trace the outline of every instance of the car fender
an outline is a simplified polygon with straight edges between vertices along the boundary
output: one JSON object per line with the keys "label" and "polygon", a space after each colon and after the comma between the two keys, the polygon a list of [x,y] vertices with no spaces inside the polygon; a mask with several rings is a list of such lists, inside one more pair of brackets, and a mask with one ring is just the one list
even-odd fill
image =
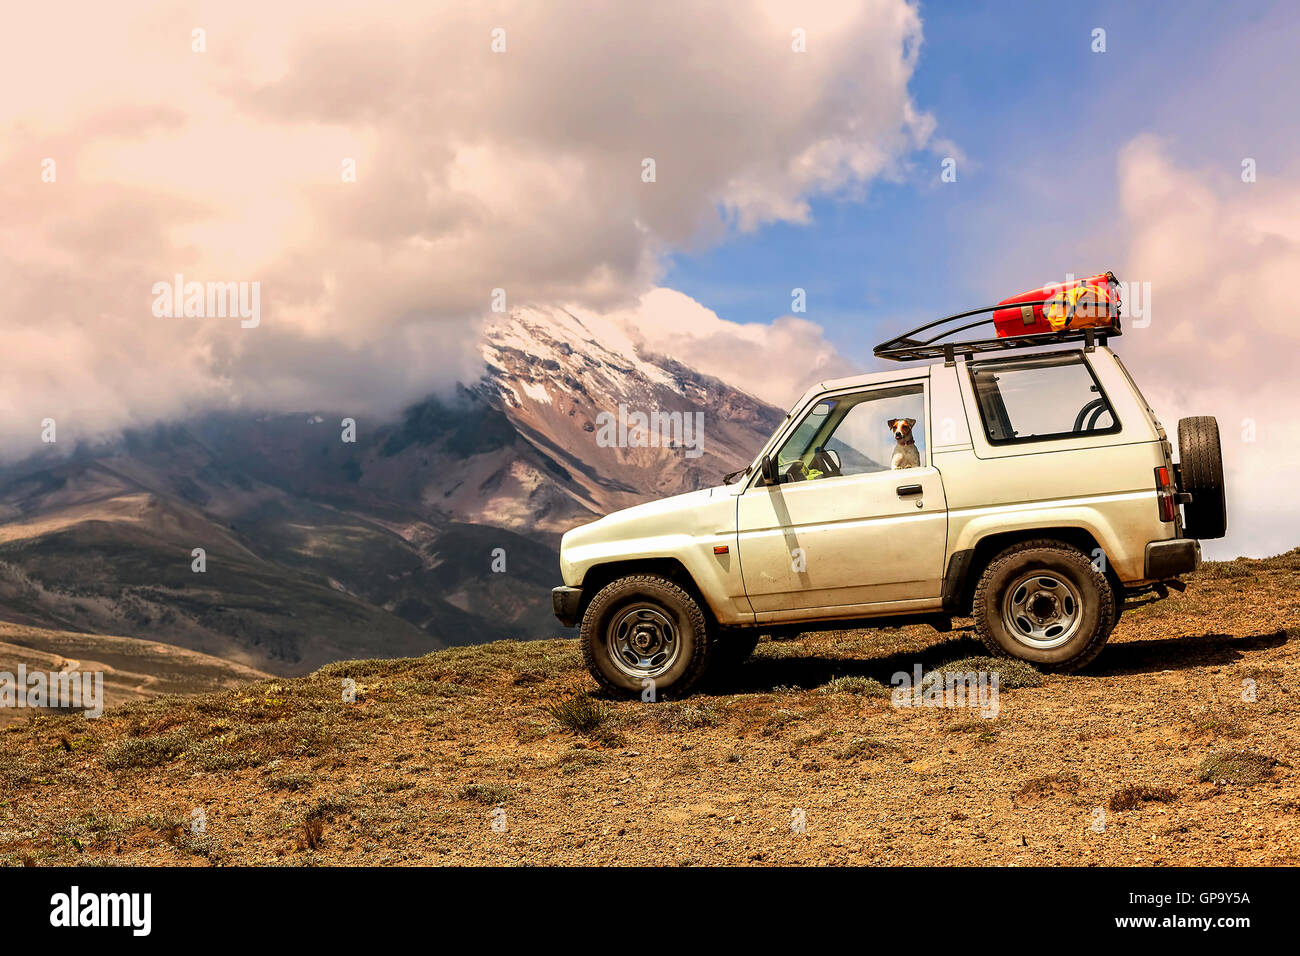
{"label": "car fender", "polygon": [[1023,532],[1050,531],[1055,529],[1083,531],[1094,540],[1101,553],[1092,553],[1087,556],[1113,571],[1122,582],[1136,582],[1144,578],[1145,542],[1168,536],[1157,519],[1153,492],[1142,491],[1100,496],[1096,502],[1068,505],[1058,501],[1045,502],[1039,507],[1024,503],[951,512],[949,528],[949,555],[975,549],[981,541],[995,535]]}

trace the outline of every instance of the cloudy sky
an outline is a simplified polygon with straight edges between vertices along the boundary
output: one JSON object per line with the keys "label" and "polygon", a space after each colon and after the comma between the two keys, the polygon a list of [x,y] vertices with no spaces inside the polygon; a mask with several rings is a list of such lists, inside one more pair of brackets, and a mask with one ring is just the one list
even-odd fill
{"label": "cloudy sky", "polygon": [[[1300,509],[1288,493],[1300,464],[1291,291],[1300,268],[1300,120],[1291,104],[1300,18],[1285,5],[1116,4],[909,4],[901,0],[612,3],[232,3],[26,4],[9,12],[0,45],[0,307],[0,454],[9,460],[35,448],[44,417],[58,420],[60,443],[209,408],[352,409],[377,415],[476,372],[476,334],[498,288],[510,304],[557,303],[624,316],[654,346],[783,405],[817,377],[875,367],[869,347],[896,329],[1063,277],[1112,269],[1123,279],[1152,283],[1151,326],[1126,335],[1117,346],[1170,427],[1181,414],[1218,414],[1230,473],[1231,533],[1217,553],[1271,553],[1300,543]],[[154,286],[180,274],[187,281],[259,282],[261,324],[244,330],[237,319],[157,317]],[[791,315],[793,288],[805,289],[808,311]],[[955,162],[956,182],[940,181],[943,161]],[[1244,160],[1255,160],[1256,182],[1242,182]]]}

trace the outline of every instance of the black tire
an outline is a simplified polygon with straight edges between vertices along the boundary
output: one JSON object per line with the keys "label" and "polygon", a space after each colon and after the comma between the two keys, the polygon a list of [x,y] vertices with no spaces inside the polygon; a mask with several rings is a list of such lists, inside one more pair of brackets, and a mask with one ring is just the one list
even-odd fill
{"label": "black tire", "polygon": [[[586,608],[580,626],[579,638],[584,660],[590,673],[605,691],[622,696],[643,697],[648,685],[644,681],[653,680],[653,699],[679,698],[686,695],[707,670],[714,644],[707,618],[696,599],[676,583],[656,575],[632,575],[614,581],[600,590]],[[638,630],[638,614],[646,617],[646,630],[654,630],[662,644],[676,642],[675,655],[665,670],[656,674],[652,666],[639,669],[626,659],[621,664],[613,658],[618,641],[611,633],[611,627],[624,634]],[[663,641],[670,625],[674,632],[671,642]]]}
{"label": "black tire", "polygon": [[[1087,556],[1074,547],[1052,538],[1017,543],[1000,553],[985,568],[976,587],[973,615],[977,635],[993,655],[1022,659],[1044,670],[1071,671],[1084,667],[1096,657],[1108,639],[1116,619],[1117,598],[1106,575],[1098,572]],[[1060,624],[1060,632],[1053,633],[1052,601],[1056,602],[1058,624],[1069,615],[1070,625]],[[1031,604],[1016,614],[1016,597],[1023,594]],[[1031,630],[1041,632],[1037,638],[1030,635]]]}
{"label": "black tire", "polygon": [[1226,511],[1225,488],[1220,438],[1217,420],[1211,416],[1182,418],[1178,424],[1178,439],[1180,458],[1180,490],[1192,494],[1192,501],[1184,505],[1184,536],[1197,539],[1210,539],[1223,537],[1226,533]]}

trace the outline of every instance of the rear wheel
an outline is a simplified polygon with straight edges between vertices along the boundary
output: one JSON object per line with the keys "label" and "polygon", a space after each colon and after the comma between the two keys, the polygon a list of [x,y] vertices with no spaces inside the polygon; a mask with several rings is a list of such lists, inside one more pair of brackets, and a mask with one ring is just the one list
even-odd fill
{"label": "rear wheel", "polygon": [[1023,659],[1045,669],[1065,671],[1079,669],[1095,658],[1107,640],[1116,620],[1117,599],[1109,581],[1081,551],[1063,542],[1045,539],[1020,543],[1003,551],[986,567],[977,585],[973,613],[977,634],[993,654]]}
{"label": "rear wheel", "polygon": [[602,588],[587,607],[580,626],[580,644],[589,672],[604,689],[627,697],[653,691],[653,699],[684,696],[705,672],[711,657],[711,640],[707,618],[695,598],[676,583],[655,575],[634,575],[619,579]]}
{"label": "rear wheel", "polygon": [[1190,493],[1193,499],[1184,506],[1184,535],[1191,538],[1208,539],[1224,537],[1226,530],[1226,502],[1221,447],[1217,420],[1211,416],[1182,418],[1178,424],[1180,490]]}

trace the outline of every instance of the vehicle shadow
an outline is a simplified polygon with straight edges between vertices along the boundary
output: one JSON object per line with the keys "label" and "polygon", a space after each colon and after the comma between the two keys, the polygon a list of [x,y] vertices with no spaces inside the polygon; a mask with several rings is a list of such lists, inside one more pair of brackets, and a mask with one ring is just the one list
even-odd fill
{"label": "vehicle shadow", "polygon": [[892,675],[901,671],[910,673],[918,662],[927,670],[944,663],[968,657],[987,655],[987,651],[977,639],[963,634],[918,650],[871,658],[845,658],[818,656],[782,657],[753,656],[733,673],[710,683],[701,693],[717,695],[770,692],[779,687],[805,689],[818,687],[837,677],[854,676],[874,679],[889,687]]}
{"label": "vehicle shadow", "polygon": [[[962,634],[919,650],[872,658],[792,657],[753,656],[734,673],[709,683],[698,692],[705,696],[744,693],[767,693],[779,688],[813,689],[839,677],[854,676],[874,679],[889,687],[892,676],[900,671],[910,673],[918,662],[924,670],[963,658],[988,656],[988,650],[976,638]],[[1249,635],[1210,634],[1109,644],[1095,661],[1075,676],[1097,678],[1228,664],[1240,661],[1250,652],[1278,647],[1290,640],[1285,629]]]}
{"label": "vehicle shadow", "polygon": [[1102,677],[1228,664],[1242,660],[1248,652],[1278,647],[1288,642],[1289,636],[1284,628],[1272,632],[1247,635],[1233,635],[1218,633],[1108,644],[1095,661],[1078,674],[1082,677]]}

